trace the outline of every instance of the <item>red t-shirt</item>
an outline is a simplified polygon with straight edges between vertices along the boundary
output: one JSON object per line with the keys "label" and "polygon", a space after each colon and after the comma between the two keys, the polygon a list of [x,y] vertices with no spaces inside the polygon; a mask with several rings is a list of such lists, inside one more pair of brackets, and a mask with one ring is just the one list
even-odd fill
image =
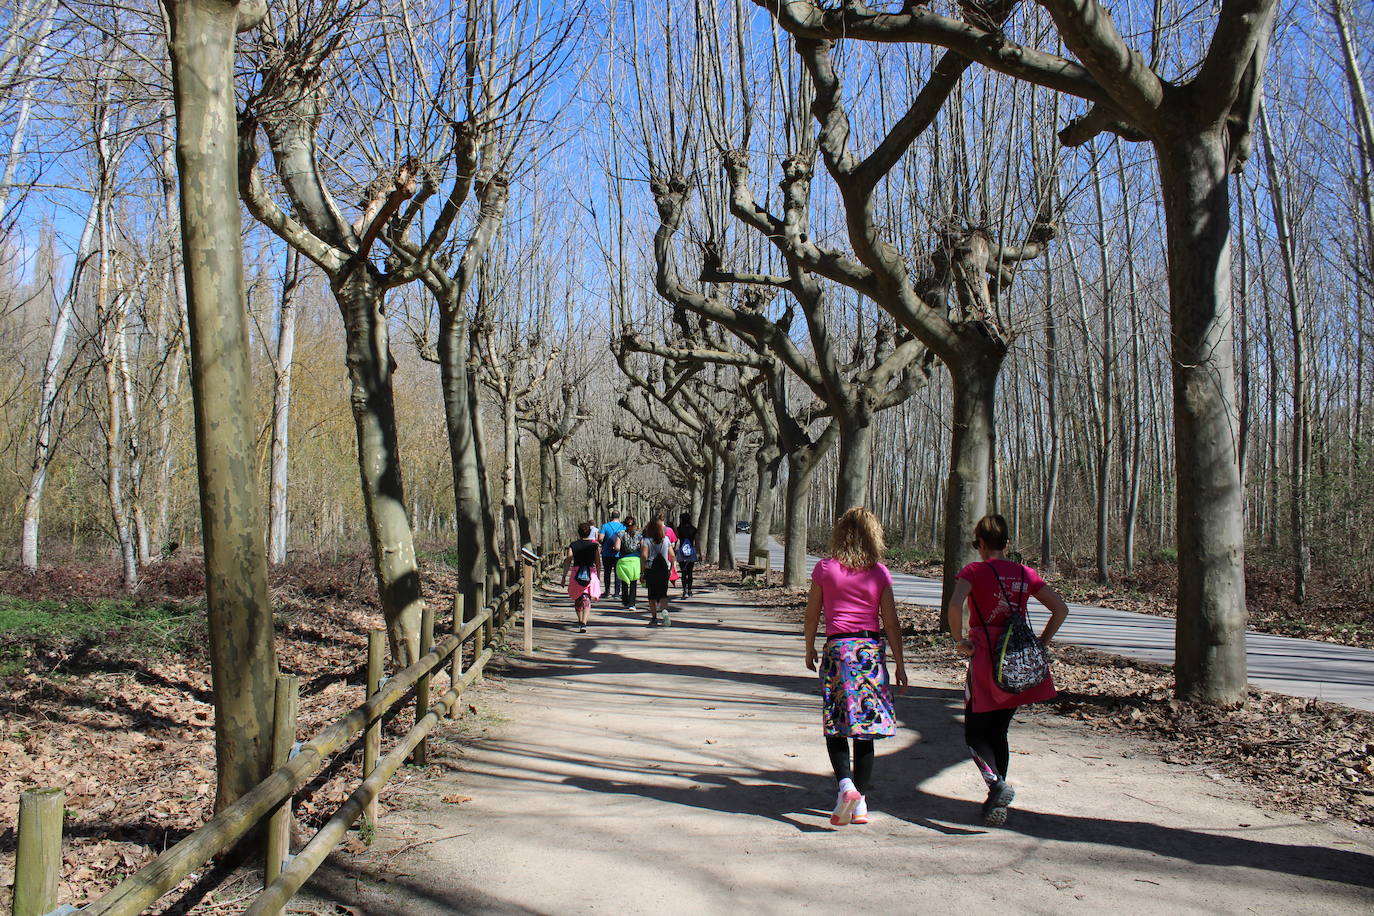
{"label": "red t-shirt", "polygon": [[958,573],[957,578],[968,581],[972,588],[970,596],[970,628],[975,629],[985,625],[992,627],[1005,627],[1012,609],[1007,604],[1008,597],[1019,609],[1046,584],[1034,569],[1005,559],[995,559],[990,561],[970,563]]}
{"label": "red t-shirt", "polygon": [[1013,611],[1018,612],[1046,583],[1032,568],[1008,560],[996,559],[991,561],[970,563],[959,572],[957,578],[968,581],[972,587],[969,602],[970,617],[967,637],[974,645],[974,654],[970,660],[966,689],[966,701],[973,712],[1012,708],[1051,699],[1057,694],[1051,676],[1039,685],[1019,694],[1007,693],[996,684],[992,668],[993,646],[998,644]]}

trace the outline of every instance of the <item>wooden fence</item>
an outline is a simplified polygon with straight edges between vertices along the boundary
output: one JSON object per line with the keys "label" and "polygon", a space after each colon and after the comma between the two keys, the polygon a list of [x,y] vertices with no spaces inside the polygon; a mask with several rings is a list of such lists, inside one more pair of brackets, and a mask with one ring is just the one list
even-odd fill
{"label": "wooden fence", "polygon": [[[93,916],[134,916],[152,905],[208,860],[232,846],[267,818],[263,889],[246,911],[255,916],[276,916],[360,818],[375,828],[377,794],[407,759],[425,762],[425,738],[442,719],[453,713],[464,690],[480,677],[493,655],[493,636],[512,622],[517,598],[523,608],[523,651],[532,652],[534,583],[536,571],[545,576],[560,557],[549,557],[537,565],[523,562],[521,580],[490,600],[477,600],[480,610],[468,616],[461,598],[455,602],[452,633],[435,645],[432,609],[426,609],[422,622],[421,656],[415,663],[387,678],[382,678],[383,630],[369,632],[365,702],[301,745],[294,744],[300,684],[295,676],[278,677],[273,730],[274,772],[243,796],[98,899],[78,908],[69,905],[54,909],[60,871],[63,792],[59,789],[34,789],[21,796],[14,892],[14,916],[55,916],[78,913]],[[363,782],[296,855],[289,854],[292,797],[334,753],[346,746],[363,731]],[[413,693],[417,718],[407,733],[380,759],[382,718]],[[435,700],[430,697],[431,677],[447,661],[451,687]],[[472,659],[465,669],[462,647],[472,640]]]}

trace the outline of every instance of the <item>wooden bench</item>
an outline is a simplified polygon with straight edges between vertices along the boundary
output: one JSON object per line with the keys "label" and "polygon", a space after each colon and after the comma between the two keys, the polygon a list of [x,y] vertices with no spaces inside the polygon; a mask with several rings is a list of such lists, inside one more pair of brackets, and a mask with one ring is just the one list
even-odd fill
{"label": "wooden bench", "polygon": [[738,567],[741,574],[741,581],[742,585],[753,587],[768,585],[768,567],[762,566],[745,564]]}

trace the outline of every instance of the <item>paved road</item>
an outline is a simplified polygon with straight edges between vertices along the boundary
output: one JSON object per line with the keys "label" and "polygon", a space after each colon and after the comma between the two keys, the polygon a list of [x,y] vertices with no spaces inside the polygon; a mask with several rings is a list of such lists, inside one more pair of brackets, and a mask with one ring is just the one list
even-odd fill
{"label": "paved road", "polygon": [[431,738],[431,756],[440,775],[386,798],[376,844],[360,855],[337,855],[312,882],[309,896],[295,901],[295,912],[336,912],[335,901],[360,916],[565,916],[719,916],[991,910],[1022,914],[1121,912],[1139,916],[1187,916],[1254,912],[1340,916],[1374,913],[1374,845],[1366,832],[1264,809],[1256,791],[1219,775],[1163,762],[1130,739],[1100,733],[1045,710],[1019,714],[1013,733],[1016,800],[1005,830],[979,826],[983,784],[967,755],[960,725],[961,691],[951,676],[913,669],[911,691],[896,698],[897,735],[879,743],[870,800],[872,823],[833,829],[827,821],[835,790],[821,734],[816,676],[802,666],[798,625],[738,604],[741,592],[708,588],[691,601],[675,602],[671,629],[646,629],[644,612],[629,614],[602,600],[587,634],[575,633],[566,597],[547,590],[539,600],[535,655],[512,660],[486,687],[465,696],[464,739]]}
{"label": "paved road", "polygon": [[[1315,641],[1260,634],[1250,631],[1246,640],[1250,682],[1265,689],[1298,697],[1314,697],[1374,712],[1374,651]],[[1174,623],[1173,619],[1112,609],[1070,604],[1070,615],[1057,637],[1065,642],[1170,665],[1174,658]],[[934,609],[940,605],[941,584],[938,580],[906,574],[894,574],[894,592],[899,601]],[[781,568],[784,548],[775,539],[772,543],[773,567]],[[748,549],[748,535],[737,536],[737,554],[744,559]],[[1032,616],[1044,610],[1032,602]],[[808,556],[808,570],[816,560]]]}

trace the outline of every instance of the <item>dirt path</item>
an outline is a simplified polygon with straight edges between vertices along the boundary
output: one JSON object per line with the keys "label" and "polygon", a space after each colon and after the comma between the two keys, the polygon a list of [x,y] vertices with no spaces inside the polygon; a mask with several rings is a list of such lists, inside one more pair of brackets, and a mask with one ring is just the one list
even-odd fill
{"label": "dirt path", "polygon": [[[372,852],[343,859],[316,884],[314,901],[331,900],[366,914],[511,913],[751,913],[834,912],[846,901],[873,912],[914,912],[934,905],[997,902],[1008,912],[1244,913],[1369,913],[1374,906],[1374,838],[1367,832],[1264,811],[1247,791],[1218,776],[1163,763],[1130,742],[1077,730],[1069,721],[1031,713],[1013,725],[1012,781],[1019,793],[1007,829],[976,827],[983,787],[963,748],[957,717],[962,695],[949,684],[914,671],[911,693],[898,700],[899,736],[879,743],[870,825],[832,829],[827,822],[834,789],[821,739],[815,681],[801,665],[797,629],[735,603],[741,594],[722,589],[681,606],[671,629],[646,629],[641,618],[605,609],[585,636],[568,629],[561,600],[542,607],[536,658],[516,663],[471,699],[484,726],[464,750],[460,767],[430,786],[423,808],[389,813]],[[440,798],[472,796],[462,804],[442,804]],[[311,897],[291,911],[311,913]]]}

